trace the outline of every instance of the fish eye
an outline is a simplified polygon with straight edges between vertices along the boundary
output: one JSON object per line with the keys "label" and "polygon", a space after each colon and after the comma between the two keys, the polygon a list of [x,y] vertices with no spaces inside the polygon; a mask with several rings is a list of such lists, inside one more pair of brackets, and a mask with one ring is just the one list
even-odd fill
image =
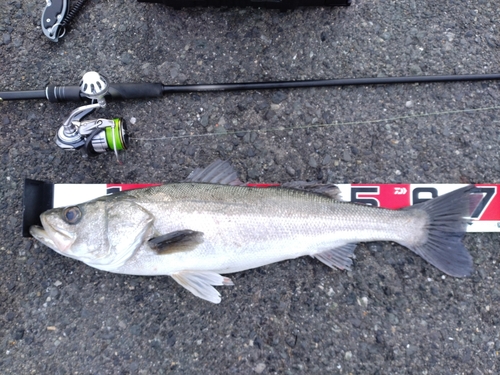
{"label": "fish eye", "polygon": [[66,208],[63,212],[63,219],[69,224],[77,224],[80,220],[82,216],[80,209],[76,206],[72,207],[70,207]]}

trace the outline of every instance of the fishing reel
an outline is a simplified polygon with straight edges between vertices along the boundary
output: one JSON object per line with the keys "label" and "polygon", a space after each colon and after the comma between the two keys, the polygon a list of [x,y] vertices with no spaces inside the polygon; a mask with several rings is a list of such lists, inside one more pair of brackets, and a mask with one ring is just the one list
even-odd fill
{"label": "fishing reel", "polygon": [[114,152],[118,160],[118,151],[127,149],[129,144],[129,138],[125,121],[122,118],[82,120],[87,116],[99,108],[104,108],[106,104],[105,96],[108,94],[109,86],[106,78],[96,72],[86,72],[82,78],[79,85],[80,95],[91,100],[91,104],[81,106],[72,111],[68,118],[63,123],[56,135],[56,143],[60,148],[71,151],[83,148],[87,155],[94,156],[108,152]]}

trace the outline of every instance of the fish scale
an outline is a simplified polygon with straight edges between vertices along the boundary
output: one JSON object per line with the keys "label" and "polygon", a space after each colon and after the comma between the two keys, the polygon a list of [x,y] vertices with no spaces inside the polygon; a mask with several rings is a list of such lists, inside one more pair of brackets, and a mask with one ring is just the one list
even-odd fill
{"label": "fish scale", "polygon": [[[170,184],[152,188],[143,194],[152,200],[136,201],[156,216],[155,227],[161,232],[181,229],[180,225],[186,225],[192,229],[202,231],[208,236],[207,222],[197,223],[196,217],[202,212],[207,216],[206,220],[240,228],[242,240],[251,240],[254,244],[260,242],[260,237],[265,235],[267,239],[283,240],[282,234],[294,235],[286,241],[295,241],[299,236],[311,237],[309,241],[315,241],[315,238],[327,237],[331,248],[347,242],[342,235],[350,235],[349,242],[357,242],[389,239],[395,241],[406,239],[418,230],[410,230],[407,226],[395,224],[413,222],[421,227],[425,224],[426,215],[417,215],[408,211],[393,211],[340,202],[323,196],[287,189],[264,189],[203,184]],[[315,253],[314,242],[309,244],[307,251],[310,255]],[[224,229],[216,228],[214,235],[224,234]],[[163,213],[175,212],[174,217]],[[172,204],[159,201],[176,202]],[[303,255],[302,249],[297,256]],[[183,207],[176,212],[178,206]],[[234,218],[228,223],[228,218]]]}

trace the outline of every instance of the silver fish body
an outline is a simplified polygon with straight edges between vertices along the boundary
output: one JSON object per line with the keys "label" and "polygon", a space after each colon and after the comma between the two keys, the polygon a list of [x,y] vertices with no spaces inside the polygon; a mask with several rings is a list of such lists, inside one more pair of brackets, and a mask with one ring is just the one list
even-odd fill
{"label": "silver fish body", "polygon": [[273,188],[265,189],[193,182],[184,182],[119,193],[71,207],[49,210],[41,215],[43,228],[35,226],[30,229],[34,237],[61,254],[80,260],[93,267],[110,272],[137,275],[169,275],[197,296],[215,303],[220,302],[220,295],[212,285],[232,285],[230,279],[220,275],[254,268],[288,259],[309,255],[315,257],[332,268],[349,269],[356,243],[372,241],[394,241],[410,249],[446,273],[460,277],[469,275],[473,267],[471,258],[461,241],[465,228],[469,194],[473,186],[460,189],[422,204],[401,210],[390,210],[341,202],[327,196],[293,189]]}

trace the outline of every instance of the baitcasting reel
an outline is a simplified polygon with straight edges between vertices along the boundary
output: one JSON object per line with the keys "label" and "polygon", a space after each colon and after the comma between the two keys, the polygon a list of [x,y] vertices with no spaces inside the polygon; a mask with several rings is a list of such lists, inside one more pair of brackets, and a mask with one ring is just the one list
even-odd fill
{"label": "baitcasting reel", "polygon": [[118,159],[118,151],[127,149],[129,144],[129,138],[125,121],[121,118],[107,119],[95,119],[82,121],[83,118],[99,108],[104,108],[106,105],[105,97],[108,93],[109,86],[106,78],[96,72],[87,72],[83,76],[79,86],[81,96],[91,99],[92,104],[81,106],[75,109],[64,122],[60,128],[56,136],[56,144],[61,148],[67,150],[74,150],[82,148],[90,156],[95,156],[109,151],[113,151]]}

